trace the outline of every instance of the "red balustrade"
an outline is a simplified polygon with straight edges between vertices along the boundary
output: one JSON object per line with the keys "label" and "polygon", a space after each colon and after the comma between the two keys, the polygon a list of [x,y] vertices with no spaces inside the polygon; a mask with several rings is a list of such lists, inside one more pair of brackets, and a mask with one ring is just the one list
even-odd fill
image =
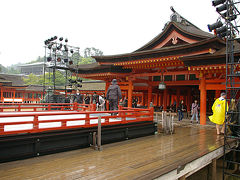
{"label": "red balustrade", "polygon": [[92,104],[87,104],[69,103],[0,103],[0,112],[19,111],[17,112],[25,111],[23,112],[49,111],[80,111],[78,110],[87,111],[92,111],[96,110],[96,105]]}
{"label": "red balustrade", "polygon": [[[130,122],[153,121],[153,108],[148,109],[144,109],[124,108],[120,107],[118,111],[57,111],[59,112],[54,111],[48,112],[8,112],[0,113],[0,135],[16,134],[21,133],[35,133],[45,131],[54,130],[69,129],[82,127],[85,128],[97,126],[97,120],[99,116],[101,116],[102,122],[102,126],[118,124],[125,124]],[[110,116],[111,113],[119,113],[116,115]],[[26,129],[27,125],[29,127]],[[20,119],[24,118],[24,120]]]}

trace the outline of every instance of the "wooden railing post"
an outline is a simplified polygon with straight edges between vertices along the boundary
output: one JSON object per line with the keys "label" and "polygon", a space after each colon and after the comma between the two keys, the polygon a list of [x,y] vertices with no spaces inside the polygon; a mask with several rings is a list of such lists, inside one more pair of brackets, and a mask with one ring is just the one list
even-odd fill
{"label": "wooden railing post", "polygon": [[96,104],[92,104],[93,106],[92,111],[96,111]]}
{"label": "wooden railing post", "polygon": [[150,107],[150,117],[153,122],[154,119],[154,107]]}
{"label": "wooden railing post", "polygon": [[77,102],[74,102],[73,105],[73,110],[77,111],[78,110],[78,106]]}
{"label": "wooden railing post", "polygon": [[34,133],[35,132],[37,132],[39,128],[38,119],[38,115],[34,115],[33,126]]}
{"label": "wooden railing post", "polygon": [[0,134],[4,134],[4,125],[0,123]]}
{"label": "wooden railing post", "polygon": [[101,116],[99,116],[98,119],[98,129],[97,138],[98,150],[101,151],[102,151],[101,140]]}
{"label": "wooden railing post", "polygon": [[85,125],[90,125],[90,116],[88,112],[86,115]]}
{"label": "wooden railing post", "polygon": [[21,111],[21,106],[22,105],[18,104],[18,111]]}

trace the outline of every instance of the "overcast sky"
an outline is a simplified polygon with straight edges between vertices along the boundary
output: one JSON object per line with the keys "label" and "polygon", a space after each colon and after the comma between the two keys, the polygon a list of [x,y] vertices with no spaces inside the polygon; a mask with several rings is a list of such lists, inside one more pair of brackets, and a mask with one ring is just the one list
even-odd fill
{"label": "overcast sky", "polygon": [[0,5],[0,64],[7,66],[20,62],[24,63],[35,59],[39,56],[44,56],[43,41],[55,35],[65,37],[69,39],[69,45],[78,46],[82,50],[87,47],[94,47],[103,51],[105,55],[118,54],[131,52],[141,47],[161,32],[164,26],[170,19],[171,11],[169,6],[173,6],[178,13],[203,30],[207,32],[207,24],[211,24],[215,22],[218,17],[214,7],[211,4],[211,0],[114,0],[1,0]]}

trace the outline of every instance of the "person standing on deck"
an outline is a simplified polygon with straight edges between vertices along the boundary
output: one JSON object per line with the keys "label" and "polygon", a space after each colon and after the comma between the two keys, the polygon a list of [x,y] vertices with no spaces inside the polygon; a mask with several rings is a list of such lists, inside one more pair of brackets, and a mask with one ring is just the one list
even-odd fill
{"label": "person standing on deck", "polygon": [[104,111],[105,109],[105,101],[104,97],[99,95],[99,107],[100,111]]}
{"label": "person standing on deck", "polygon": [[82,104],[83,102],[83,98],[82,93],[81,95],[78,89],[74,98],[74,103],[76,100],[77,103]]}
{"label": "person standing on deck", "polygon": [[96,93],[95,91],[92,97],[93,104],[97,104],[98,103],[98,99],[99,97]]}
{"label": "person standing on deck", "polygon": [[106,98],[109,102],[109,107],[110,111],[113,110],[118,110],[118,105],[119,99],[120,101],[122,99],[122,95],[121,90],[118,84],[117,85],[117,80],[115,79],[113,79],[112,82],[107,91]]}
{"label": "person standing on deck", "polygon": [[[226,93],[224,92],[222,92],[220,98],[216,99],[212,107],[213,115],[211,116],[209,116],[210,121],[216,124],[216,128],[217,132],[218,135],[223,134],[224,134],[225,128],[224,121],[225,123],[225,107],[226,109],[228,112],[228,105],[227,103],[226,102],[225,97],[226,99]],[[220,130],[220,126],[222,125],[221,132]],[[227,107],[226,106],[226,103],[227,104]]]}
{"label": "person standing on deck", "polygon": [[191,115],[192,115],[191,119],[191,123],[193,123],[194,117],[196,117],[196,122],[199,123],[198,118],[198,111],[199,107],[196,99],[193,104],[192,102],[191,111]]}
{"label": "person standing on deck", "polygon": [[181,121],[182,121],[183,117],[183,112],[187,111],[186,110],[184,103],[184,101],[182,100],[179,105],[178,108],[178,120]]}
{"label": "person standing on deck", "polygon": [[87,93],[84,99],[85,104],[90,104],[90,98],[88,94]]}

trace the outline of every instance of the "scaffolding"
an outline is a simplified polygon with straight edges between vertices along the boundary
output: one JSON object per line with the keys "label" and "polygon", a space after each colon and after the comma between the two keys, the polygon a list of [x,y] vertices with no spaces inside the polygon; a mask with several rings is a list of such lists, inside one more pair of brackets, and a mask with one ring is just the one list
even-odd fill
{"label": "scaffolding", "polygon": [[[60,37],[58,41],[57,36],[55,36],[45,41],[45,47],[44,45],[45,50],[44,69],[43,94],[47,96],[47,102],[50,102],[50,94],[56,95],[56,90],[64,91],[65,97],[67,94],[67,92],[70,87],[71,90],[73,85],[81,87],[81,85],[77,81],[81,82],[83,81],[75,78],[73,81],[72,72],[69,71],[70,65],[74,65],[78,66],[80,57],[80,49],[79,47],[71,46],[67,44],[68,40],[66,38],[64,43],[62,36]],[[56,82],[57,79],[56,74],[57,72],[62,74],[64,76],[65,80],[64,89],[63,88],[59,88],[59,85]],[[58,100],[54,100],[54,102],[58,102]],[[58,89],[56,86],[58,85]]]}
{"label": "scaffolding", "polygon": [[240,2],[240,0],[226,0],[223,6],[225,5],[226,9],[225,13],[219,13],[221,17],[225,22],[225,28],[226,30],[223,38],[225,38],[226,42],[226,93],[227,95],[226,102],[229,106],[229,109],[226,108],[225,130],[224,137],[224,146],[223,169],[223,179],[234,178],[240,179],[239,167],[240,161],[239,156],[240,158],[240,148],[236,147],[234,148],[230,146],[230,142],[235,141],[240,142],[240,106],[239,95],[240,85],[239,81],[240,75],[240,59],[238,55],[239,45],[240,41],[239,40],[239,20],[238,18],[240,13],[237,7]]}

